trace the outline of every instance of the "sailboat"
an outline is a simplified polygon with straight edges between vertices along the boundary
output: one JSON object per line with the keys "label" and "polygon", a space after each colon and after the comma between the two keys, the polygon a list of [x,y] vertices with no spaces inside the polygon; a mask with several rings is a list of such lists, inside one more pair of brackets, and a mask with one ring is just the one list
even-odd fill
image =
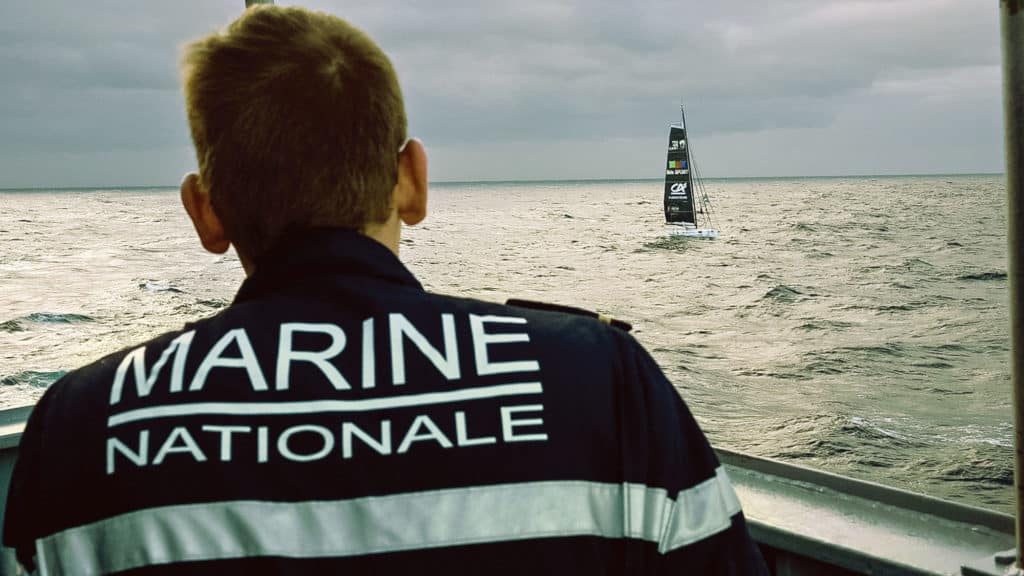
{"label": "sailboat", "polygon": [[720,235],[712,220],[712,207],[695,167],[686,134],[685,113],[680,105],[681,121],[670,125],[664,188],[664,212],[669,235],[702,238],[716,238]]}

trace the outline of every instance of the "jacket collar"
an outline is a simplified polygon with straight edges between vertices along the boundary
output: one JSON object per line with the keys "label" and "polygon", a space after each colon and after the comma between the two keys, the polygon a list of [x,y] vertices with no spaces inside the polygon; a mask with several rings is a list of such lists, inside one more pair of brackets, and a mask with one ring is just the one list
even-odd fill
{"label": "jacket collar", "polygon": [[314,228],[288,234],[273,248],[256,262],[254,273],[244,281],[235,298],[234,303],[245,301],[276,290],[293,283],[300,278],[321,275],[374,278],[423,290],[422,286],[391,250],[375,240],[353,230],[336,228]]}

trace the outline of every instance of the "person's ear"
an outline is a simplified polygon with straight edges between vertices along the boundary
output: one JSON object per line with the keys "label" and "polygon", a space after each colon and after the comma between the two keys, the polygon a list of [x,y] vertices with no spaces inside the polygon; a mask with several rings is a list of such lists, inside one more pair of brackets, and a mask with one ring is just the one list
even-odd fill
{"label": "person's ear", "polygon": [[198,174],[189,172],[185,177],[181,185],[180,191],[182,203],[191,220],[202,245],[207,251],[218,254],[226,252],[232,243],[227,237],[222,223],[213,208],[209,192],[202,187]]}
{"label": "person's ear", "polygon": [[399,156],[399,169],[398,180],[395,190],[395,200],[397,213],[402,222],[410,226],[419,223],[426,217],[427,211],[428,189],[428,172],[426,151],[422,143],[417,139],[413,138],[408,141]]}

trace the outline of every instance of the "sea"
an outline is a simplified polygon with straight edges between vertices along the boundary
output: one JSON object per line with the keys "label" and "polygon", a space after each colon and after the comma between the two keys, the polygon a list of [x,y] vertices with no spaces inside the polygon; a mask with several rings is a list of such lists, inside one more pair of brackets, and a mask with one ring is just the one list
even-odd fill
{"label": "sea", "polygon": [[[1005,512],[1013,508],[1013,461],[1009,347],[1005,179],[999,175],[728,179],[705,181],[721,237],[713,240],[670,237],[663,222],[660,180],[439,183],[430,186],[430,214],[421,225],[403,230],[401,258],[430,291],[494,301],[520,297],[590,309],[632,323],[634,336],[651,352],[716,445]],[[234,256],[204,253],[171,187],[0,191],[0,408],[33,404],[53,381],[78,366],[228,306],[245,274]]]}

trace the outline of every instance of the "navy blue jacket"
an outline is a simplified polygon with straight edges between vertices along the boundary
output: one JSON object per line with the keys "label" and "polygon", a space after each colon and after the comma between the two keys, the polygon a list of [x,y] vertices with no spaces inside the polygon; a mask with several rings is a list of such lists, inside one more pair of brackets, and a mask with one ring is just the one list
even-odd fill
{"label": "navy blue jacket", "polygon": [[584,316],[429,294],[387,248],[354,232],[321,229],[292,237],[259,263],[230,306],[214,316],[73,371],[49,388],[34,410],[23,436],[7,504],[4,543],[16,547],[23,563],[37,562],[49,574],[316,574],[347,573],[544,574],[766,574],[727,477],[683,401],[644,349],[625,331]]}

